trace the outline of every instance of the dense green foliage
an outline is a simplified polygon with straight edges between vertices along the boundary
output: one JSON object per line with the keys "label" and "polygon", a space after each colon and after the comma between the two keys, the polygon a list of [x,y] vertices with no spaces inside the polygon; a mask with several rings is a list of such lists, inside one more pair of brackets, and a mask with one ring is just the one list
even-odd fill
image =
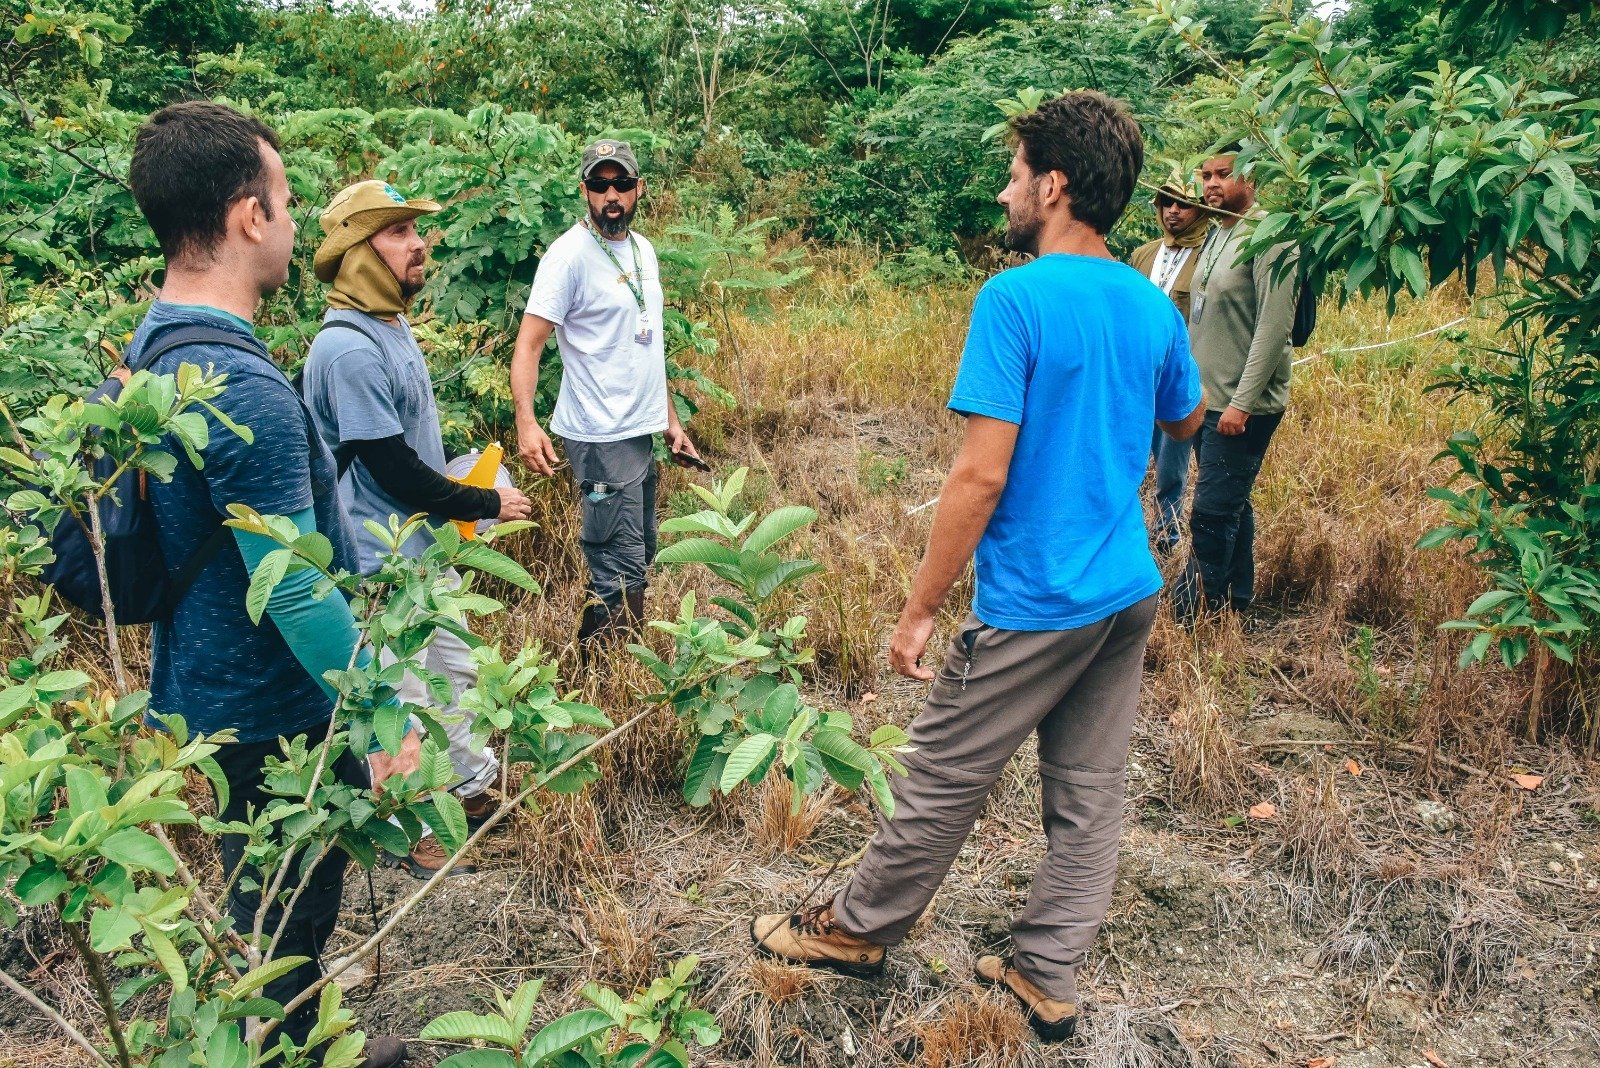
{"label": "dense green foliage", "polygon": [[[1447,507],[1447,522],[1423,540],[1428,547],[1461,541],[1485,571],[1489,589],[1446,627],[1468,632],[1463,666],[1493,653],[1509,666],[1535,661],[1527,729],[1536,734],[1548,709],[1600,740],[1588,684],[1600,657],[1600,495],[1592,458],[1600,441],[1600,256],[1593,251],[1600,215],[1598,100],[1583,100],[1560,82],[1585,85],[1590,43],[1551,44],[1566,27],[1591,21],[1595,9],[1537,0],[1453,0],[1442,5],[1377,0],[1360,6],[1352,19],[1378,31],[1416,17],[1422,30],[1396,33],[1389,52],[1349,38],[1345,27],[1282,16],[1265,21],[1256,45],[1262,62],[1239,70],[1217,63],[1223,88],[1189,104],[1225,138],[1246,141],[1240,161],[1263,186],[1266,215],[1248,239],[1253,249],[1292,240],[1312,281],[1331,279],[1339,294],[1419,295],[1456,277],[1473,293],[1487,277],[1511,291],[1503,345],[1489,351],[1469,350],[1439,378],[1438,388],[1480,401],[1486,421],[1453,434],[1444,453],[1458,471],[1450,486],[1432,491]],[[1203,55],[1205,22],[1186,0],[1159,0],[1148,14],[1154,30]]]}
{"label": "dense green foliage", "polygon": [[[112,365],[158,285],[161,264],[125,185],[132,134],[148,110],[179,97],[219,97],[260,114],[281,131],[302,234],[290,283],[263,308],[257,329],[287,364],[301,359],[322,307],[310,270],[318,207],[345,182],[376,175],[448,205],[430,224],[435,268],[414,320],[434,366],[452,446],[508,432],[506,365],[520,302],[542,250],[578,213],[574,168],[584,138],[616,133],[637,143],[655,184],[642,228],[659,238],[672,311],[665,328],[680,405],[735,401],[718,386],[718,331],[801,274],[799,251],[772,252],[772,231],[881,248],[887,273],[916,285],[965,271],[994,228],[1006,151],[985,137],[997,103],[1083,86],[1119,94],[1146,120],[1155,179],[1238,137],[1267,209],[1250,242],[1295,241],[1305,270],[1332,295],[1399,298],[1456,280],[1509,293],[1507,331],[1494,351],[1465,350],[1438,383],[1489,414],[1447,442],[1446,522],[1425,544],[1461,543],[1483,569],[1487,590],[1464,610],[1464,660],[1534,661],[1530,734],[1550,708],[1595,730],[1587,688],[1600,657],[1600,272],[1596,113],[1600,52],[1584,33],[1594,10],[1554,0],[1358,0],[1344,20],[1325,26],[1290,0],[1160,0],[1140,19],[1124,0],[910,0],[638,5],[470,2],[401,18],[319,3],[272,7],[244,0],[0,0],[0,399],[18,447],[0,449],[10,521],[0,527],[9,659],[0,694],[0,876],[23,907],[54,912],[94,982],[100,1028],[82,1042],[116,1063],[250,1064],[273,1051],[282,1007],[257,996],[287,962],[223,918],[167,832],[244,834],[274,893],[291,894],[308,861],[337,846],[368,865],[382,848],[404,852],[426,821],[450,847],[467,838],[447,759],[429,742],[419,770],[380,793],[323,781],[329,758],[372,737],[393,752],[406,716],[434,714],[392,699],[431,634],[502,607],[473,586],[475,573],[530,589],[532,578],[491,546],[444,531],[419,561],[389,557],[376,585],[331,571],[327,541],[240,508],[231,522],[279,542],[250,595],[254,613],[285,574],[309,568],[350,596],[368,645],[394,662],[329,674],[341,693],[335,730],[290,746],[268,771],[274,802],[249,823],[225,827],[190,810],[185,773],[212,774],[216,739],[139,728],[148,697],[128,676],[114,626],[104,631],[111,682],[90,677],[51,600],[24,583],[47,559],[40,528],[88,514],[105,490],[77,461],[98,450],[161,479],[173,469],[162,434],[191,450],[220,384],[195,367],[170,378],[140,375],[113,404],[71,399]],[[795,803],[828,784],[868,791],[883,808],[905,735],[890,726],[858,741],[850,717],[805,699],[806,622],[789,597],[818,566],[779,547],[817,516],[801,507],[734,517],[741,473],[701,495],[706,509],[670,522],[663,564],[708,569],[724,592],[654,624],[671,649],[633,648],[660,685],[642,704],[672,710],[685,726],[683,799],[690,805],[782,775]],[[537,983],[429,1025],[428,1037],[491,1046],[459,1055],[459,1064],[688,1064],[690,1044],[716,1042],[715,1022],[689,1005],[693,960],[629,999],[595,986],[587,1008],[534,1028]],[[519,765],[518,797],[579,790],[601,773],[591,751],[613,719],[567,694],[543,649],[502,650],[474,639],[480,684],[463,698]],[[319,993],[327,1064],[354,1064],[362,1042],[331,981]],[[1123,249],[1150,227],[1138,211],[1112,237]]]}

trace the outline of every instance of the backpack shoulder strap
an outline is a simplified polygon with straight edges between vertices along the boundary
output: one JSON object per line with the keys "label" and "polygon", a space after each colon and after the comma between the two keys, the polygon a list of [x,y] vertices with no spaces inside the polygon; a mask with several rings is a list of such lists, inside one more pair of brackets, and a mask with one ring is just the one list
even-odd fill
{"label": "backpack shoulder strap", "polygon": [[354,331],[368,340],[376,348],[381,352],[382,348],[381,342],[370,332],[357,323],[346,319],[325,320],[320,327],[318,333],[331,329],[344,329]]}
{"label": "backpack shoulder strap", "polygon": [[154,364],[160,357],[173,350],[191,345],[207,344],[224,346],[250,352],[270,360],[263,345],[253,338],[247,339],[237,333],[219,328],[203,326],[180,326],[163,335],[157,343],[145,346],[135,359],[125,362],[131,371],[144,370]]}
{"label": "backpack shoulder strap", "polygon": [[[126,371],[133,372],[147,369],[168,352],[191,345],[219,345],[253,353],[265,359],[271,359],[259,341],[219,328],[194,325],[177,327],[163,336],[157,343],[145,347],[135,359],[126,362]],[[179,570],[169,576],[167,588],[158,611],[158,618],[169,618],[207,565],[212,561],[231,537],[231,530],[224,525],[217,528],[196,550]]]}

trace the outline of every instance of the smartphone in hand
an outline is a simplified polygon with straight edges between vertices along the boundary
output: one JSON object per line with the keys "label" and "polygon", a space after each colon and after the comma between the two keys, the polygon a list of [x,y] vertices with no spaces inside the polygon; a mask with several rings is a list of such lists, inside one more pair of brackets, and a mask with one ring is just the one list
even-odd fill
{"label": "smartphone in hand", "polygon": [[690,468],[709,473],[712,469],[706,462],[697,456],[686,452],[672,452],[671,456],[674,462],[683,467]]}

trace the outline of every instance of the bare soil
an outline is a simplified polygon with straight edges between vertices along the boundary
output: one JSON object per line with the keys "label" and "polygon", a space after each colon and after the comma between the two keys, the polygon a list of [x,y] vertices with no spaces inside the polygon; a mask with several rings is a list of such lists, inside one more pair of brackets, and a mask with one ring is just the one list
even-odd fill
{"label": "bare soil", "polygon": [[[402,924],[367,983],[349,983],[349,1003],[369,1032],[413,1035],[441,1012],[481,1007],[486,989],[544,978],[539,1019],[576,1006],[587,981],[634,990],[689,952],[700,955],[701,1002],[718,1016],[727,1037],[697,1061],[707,1067],[1083,1065],[1092,1068],[1586,1068],[1600,1064],[1600,782],[1593,761],[1565,743],[1518,747],[1511,738],[1527,695],[1526,677],[1490,669],[1461,673],[1434,628],[1473,597],[1478,579],[1459,559],[1410,550],[1429,522],[1422,490],[1441,479],[1429,465],[1452,420],[1399,354],[1391,362],[1328,366],[1299,390],[1258,492],[1262,607],[1247,620],[1185,633],[1158,621],[1132,755],[1121,862],[1112,911],[1085,972],[1080,1038],[1064,1047],[1040,1047],[1008,998],[971,983],[974,957],[1003,943],[1042,850],[1034,757],[1025,750],[1006,774],[939,896],[877,982],[854,981],[750,958],[749,917],[819,899],[845,878],[873,823],[861,801],[828,793],[791,818],[783,799],[750,792],[692,811],[677,798],[681,744],[670,716],[648,721],[602,757],[607,775],[580,798],[546,798],[479,853],[477,873],[456,878]],[[808,503],[822,515],[805,549],[830,568],[806,594],[819,698],[849,709],[863,725],[910,720],[923,690],[882,670],[882,646],[926,536],[929,511],[960,430],[938,407],[951,352],[958,352],[965,298],[904,297],[841,282],[788,309],[790,329],[741,329],[728,374],[743,400],[737,413],[703,413],[695,431],[721,470],[751,463],[751,506]],[[582,584],[566,487],[549,483],[534,488],[540,535],[524,552],[547,587],[543,599],[514,604],[495,637],[565,649]],[[51,927],[35,916],[0,946],[0,960],[78,1022],[92,1018],[87,988]],[[0,1066],[80,1063],[34,1012],[0,995]],[[367,877],[352,871],[334,957],[372,931]],[[643,677],[622,662],[582,685],[615,716]],[[379,918],[417,886],[403,871],[376,870],[370,881]],[[704,576],[664,575],[650,594],[653,612],[667,614]],[[1358,309],[1327,317],[1326,342],[1367,340]],[[683,511],[683,474],[667,474],[662,508]],[[415,1042],[412,1064],[432,1065],[452,1050]],[[1425,326],[1459,313],[1429,304],[1413,312]]]}

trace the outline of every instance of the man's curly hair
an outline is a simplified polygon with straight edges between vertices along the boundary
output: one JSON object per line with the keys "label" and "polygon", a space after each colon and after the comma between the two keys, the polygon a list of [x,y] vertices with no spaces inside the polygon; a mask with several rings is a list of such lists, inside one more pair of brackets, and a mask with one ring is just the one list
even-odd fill
{"label": "man's curly hair", "polygon": [[1106,235],[1127,208],[1142,170],[1144,153],[1141,130],[1124,103],[1099,92],[1088,90],[1069,93],[1044,103],[1034,111],[1011,118],[1009,126],[1034,176],[1061,170],[1066,176],[1072,217]]}

